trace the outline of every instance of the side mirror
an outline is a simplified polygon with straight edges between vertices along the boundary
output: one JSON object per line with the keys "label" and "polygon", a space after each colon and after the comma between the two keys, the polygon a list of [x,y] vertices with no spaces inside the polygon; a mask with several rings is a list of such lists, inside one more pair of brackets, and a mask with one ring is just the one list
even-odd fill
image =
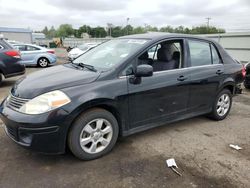
{"label": "side mirror", "polygon": [[135,77],[149,77],[153,75],[153,67],[150,65],[139,65],[139,67],[138,65],[135,73]]}

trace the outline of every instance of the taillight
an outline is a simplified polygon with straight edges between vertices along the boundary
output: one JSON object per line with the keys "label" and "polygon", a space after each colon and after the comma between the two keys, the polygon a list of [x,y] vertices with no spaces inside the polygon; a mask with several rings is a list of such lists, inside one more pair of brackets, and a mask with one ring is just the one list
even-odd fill
{"label": "taillight", "polygon": [[13,50],[8,51],[4,52],[6,56],[7,55],[15,58],[21,58],[21,56],[19,52],[20,51]]}
{"label": "taillight", "polygon": [[244,65],[243,64],[242,71],[242,75],[245,79],[246,75],[246,69]]}
{"label": "taillight", "polygon": [[49,50],[46,52],[53,54],[55,53],[54,50]]}

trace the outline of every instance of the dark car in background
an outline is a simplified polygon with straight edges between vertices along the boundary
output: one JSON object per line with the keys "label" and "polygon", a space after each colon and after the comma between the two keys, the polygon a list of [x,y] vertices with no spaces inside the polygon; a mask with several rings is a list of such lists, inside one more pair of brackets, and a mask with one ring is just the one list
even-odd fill
{"label": "dark car in background", "polygon": [[20,52],[12,47],[9,43],[2,39],[0,39],[0,84],[4,76],[4,78],[9,78],[15,76],[20,75],[25,73],[25,66],[20,63],[21,59]]}
{"label": "dark car in background", "polygon": [[8,136],[21,146],[40,152],[51,153],[63,153],[68,146],[75,156],[84,160],[91,160],[107,154],[114,146],[119,136],[126,136],[158,126],[177,121],[205,114],[215,120],[223,120],[229,114],[232,103],[232,98],[238,91],[237,86],[244,81],[243,66],[232,59],[224,49],[217,43],[208,39],[185,35],[154,33],[147,34],[127,36],[111,40],[92,49],[70,63],[46,69],[30,75],[18,81],[13,87],[9,95],[1,104],[0,113],[1,118],[5,125],[5,129]]}
{"label": "dark car in background", "polygon": [[245,65],[246,75],[244,82],[244,84],[245,88],[250,89],[250,63],[249,63]]}

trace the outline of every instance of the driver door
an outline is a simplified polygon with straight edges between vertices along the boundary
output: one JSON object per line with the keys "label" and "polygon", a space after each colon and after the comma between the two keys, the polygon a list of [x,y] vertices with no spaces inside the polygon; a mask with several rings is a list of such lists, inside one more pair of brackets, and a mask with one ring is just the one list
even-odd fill
{"label": "driver door", "polygon": [[[190,78],[190,76],[187,69],[182,69],[184,62],[184,56],[185,58],[183,41],[181,40],[173,41],[167,41],[170,42],[179,44],[180,49],[175,49],[180,52],[180,60],[179,67],[175,69],[167,70],[158,70],[153,72],[153,76],[149,77],[144,77],[140,78],[140,83],[136,84],[131,82],[133,75],[128,77],[129,106],[130,129],[145,129],[156,126],[158,124],[163,124],[169,120],[176,119],[180,116],[186,113],[187,109],[188,100],[189,94],[189,87],[188,83]],[[157,54],[154,60],[152,66],[160,60],[156,59],[161,56]],[[159,54],[160,50],[159,49],[154,51]],[[149,49],[150,53],[153,50]]]}

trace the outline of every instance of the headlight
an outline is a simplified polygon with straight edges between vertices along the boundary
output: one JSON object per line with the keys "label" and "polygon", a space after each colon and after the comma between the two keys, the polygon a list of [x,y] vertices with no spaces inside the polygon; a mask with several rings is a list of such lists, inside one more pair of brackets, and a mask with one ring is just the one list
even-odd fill
{"label": "headlight", "polygon": [[32,99],[26,103],[20,108],[20,112],[27,114],[39,114],[47,112],[65,105],[71,102],[71,101],[66,94],[65,94],[61,91],[57,90],[55,91],[49,92],[41,95]]}

